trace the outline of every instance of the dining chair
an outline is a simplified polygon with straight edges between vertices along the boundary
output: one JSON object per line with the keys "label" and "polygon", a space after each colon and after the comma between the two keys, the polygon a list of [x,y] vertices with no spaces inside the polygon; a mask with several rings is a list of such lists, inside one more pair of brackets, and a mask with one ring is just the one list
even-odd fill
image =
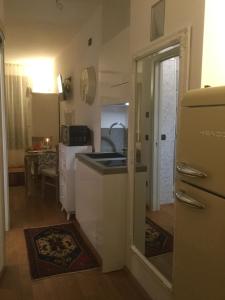
{"label": "dining chair", "polygon": [[58,161],[58,148],[57,148],[55,153],[47,153],[43,156],[39,166],[39,171],[41,175],[41,185],[42,197],[44,200],[46,192],[46,188],[47,186],[54,187],[55,189],[55,193],[57,201],[58,201],[59,197],[59,180]]}

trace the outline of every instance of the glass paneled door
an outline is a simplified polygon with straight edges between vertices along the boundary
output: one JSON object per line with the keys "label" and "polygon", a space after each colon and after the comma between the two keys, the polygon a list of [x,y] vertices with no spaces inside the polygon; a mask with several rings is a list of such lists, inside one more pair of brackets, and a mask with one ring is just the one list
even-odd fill
{"label": "glass paneled door", "polygon": [[136,247],[148,260],[152,264],[172,283],[172,272],[174,213],[174,177],[175,155],[176,131],[176,122],[179,76],[179,44],[175,46],[153,54],[138,60],[136,64],[136,163],[142,168],[136,168],[135,181],[134,222],[134,243]]}

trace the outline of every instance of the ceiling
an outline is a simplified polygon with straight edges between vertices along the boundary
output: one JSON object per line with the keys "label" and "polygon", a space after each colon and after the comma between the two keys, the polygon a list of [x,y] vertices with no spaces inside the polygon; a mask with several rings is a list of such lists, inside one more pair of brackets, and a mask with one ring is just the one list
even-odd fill
{"label": "ceiling", "polygon": [[101,2],[101,0],[58,0],[63,5],[63,9],[58,8],[56,4],[56,0],[5,0],[4,7],[5,5],[6,43],[6,62],[14,62],[27,59],[31,59],[37,57],[55,57],[69,42],[72,38],[80,29],[90,16],[91,14]]}

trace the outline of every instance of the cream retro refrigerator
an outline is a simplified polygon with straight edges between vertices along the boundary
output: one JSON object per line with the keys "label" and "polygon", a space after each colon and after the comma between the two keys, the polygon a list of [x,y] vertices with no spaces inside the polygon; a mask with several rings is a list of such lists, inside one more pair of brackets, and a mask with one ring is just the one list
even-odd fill
{"label": "cream retro refrigerator", "polygon": [[182,103],[180,124],[178,138],[177,161],[176,200],[175,240],[174,263],[174,300],[225,300],[225,87],[217,87],[190,91],[184,98]]}

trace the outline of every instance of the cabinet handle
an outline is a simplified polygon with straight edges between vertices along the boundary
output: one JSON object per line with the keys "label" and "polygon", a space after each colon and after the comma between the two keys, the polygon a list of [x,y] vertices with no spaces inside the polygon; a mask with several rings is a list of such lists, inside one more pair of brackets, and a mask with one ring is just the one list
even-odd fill
{"label": "cabinet handle", "polygon": [[199,209],[205,209],[206,207],[206,206],[197,200],[192,198],[192,197],[189,196],[185,193],[181,191],[177,191],[179,192],[176,192],[176,197],[178,201],[188,206]]}
{"label": "cabinet handle", "polygon": [[193,168],[189,166],[185,163],[181,162],[182,163],[178,163],[176,168],[179,173],[183,175],[185,175],[191,177],[206,178],[207,176],[207,174],[203,172]]}

